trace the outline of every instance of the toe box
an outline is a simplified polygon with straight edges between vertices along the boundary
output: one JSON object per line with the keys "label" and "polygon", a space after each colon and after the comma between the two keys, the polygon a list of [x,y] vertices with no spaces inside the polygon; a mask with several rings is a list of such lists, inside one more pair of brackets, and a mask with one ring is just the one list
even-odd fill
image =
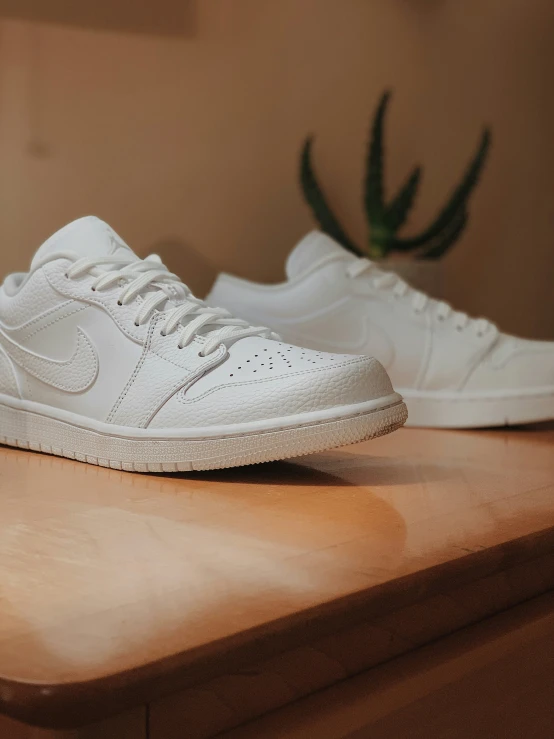
{"label": "toe box", "polygon": [[248,423],[293,416],[366,403],[393,395],[394,391],[387,373],[378,361],[370,357],[318,352],[267,339],[253,337],[236,342],[231,348],[225,361],[187,389],[176,394],[162,407],[151,423],[152,427],[201,427]]}

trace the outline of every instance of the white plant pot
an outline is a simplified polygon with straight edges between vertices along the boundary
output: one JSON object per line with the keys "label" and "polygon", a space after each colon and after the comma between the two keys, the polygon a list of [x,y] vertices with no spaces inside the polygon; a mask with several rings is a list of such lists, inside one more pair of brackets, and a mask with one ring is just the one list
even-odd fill
{"label": "white plant pot", "polygon": [[384,270],[389,270],[394,272],[413,287],[426,293],[432,297],[440,299],[444,297],[444,275],[441,260],[391,259],[382,261],[381,265]]}

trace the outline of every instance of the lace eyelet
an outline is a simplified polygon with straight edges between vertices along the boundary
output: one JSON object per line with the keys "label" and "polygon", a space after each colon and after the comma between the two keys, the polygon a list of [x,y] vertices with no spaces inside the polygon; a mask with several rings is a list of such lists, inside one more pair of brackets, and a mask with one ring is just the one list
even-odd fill
{"label": "lace eyelet", "polygon": [[96,292],[96,288],[92,286],[91,289],[91,291]]}
{"label": "lace eyelet", "polygon": [[134,323],[135,327],[140,327],[140,324],[135,321]]}
{"label": "lace eyelet", "polygon": [[165,332],[161,331],[160,330],[160,334],[162,337],[166,337],[168,335]]}
{"label": "lace eyelet", "polygon": [[123,303],[122,302],[118,300],[117,303],[117,304],[119,307],[123,307]]}

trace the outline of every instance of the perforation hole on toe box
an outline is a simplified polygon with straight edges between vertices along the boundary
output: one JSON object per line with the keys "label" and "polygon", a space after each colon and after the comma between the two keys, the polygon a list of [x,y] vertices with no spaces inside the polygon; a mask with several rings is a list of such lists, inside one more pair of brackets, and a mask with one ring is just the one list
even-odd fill
{"label": "perforation hole on toe box", "polygon": [[351,355],[334,355],[323,352],[272,342],[272,346],[265,347],[251,346],[251,355],[244,351],[245,347],[233,357],[233,351],[226,364],[228,377],[233,378],[233,382],[248,381],[248,377],[258,380],[266,377],[275,377],[292,373],[312,371],[320,367],[336,365],[342,361],[351,360]]}

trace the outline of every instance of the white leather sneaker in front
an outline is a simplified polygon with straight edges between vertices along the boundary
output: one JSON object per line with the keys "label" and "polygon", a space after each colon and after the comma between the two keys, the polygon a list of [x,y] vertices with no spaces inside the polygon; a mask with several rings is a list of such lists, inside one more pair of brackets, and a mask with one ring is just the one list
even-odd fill
{"label": "white leather sneaker in front", "polygon": [[29,273],[9,275],[0,289],[0,442],[128,471],[170,471],[220,468],[286,458],[360,441],[392,431],[406,420],[406,408],[381,365],[374,359],[306,350],[282,343],[269,329],[256,328],[194,298],[186,287],[155,256],[141,261],[108,225],[91,216],[71,223],[46,241],[36,254]]}
{"label": "white leather sneaker in front", "polygon": [[485,427],[554,419],[554,343],[524,340],[500,333],[495,326],[485,319],[473,319],[413,289],[394,274],[382,270],[369,260],[356,258],[323,233],[313,232],[300,242],[290,255],[286,267],[288,282],[275,285],[260,285],[225,274],[220,275],[207,299],[210,304],[221,305],[247,321],[254,318],[277,331],[288,341],[315,349],[372,355],[377,358],[389,372],[394,386],[406,401],[409,412],[408,425],[434,427]]}

